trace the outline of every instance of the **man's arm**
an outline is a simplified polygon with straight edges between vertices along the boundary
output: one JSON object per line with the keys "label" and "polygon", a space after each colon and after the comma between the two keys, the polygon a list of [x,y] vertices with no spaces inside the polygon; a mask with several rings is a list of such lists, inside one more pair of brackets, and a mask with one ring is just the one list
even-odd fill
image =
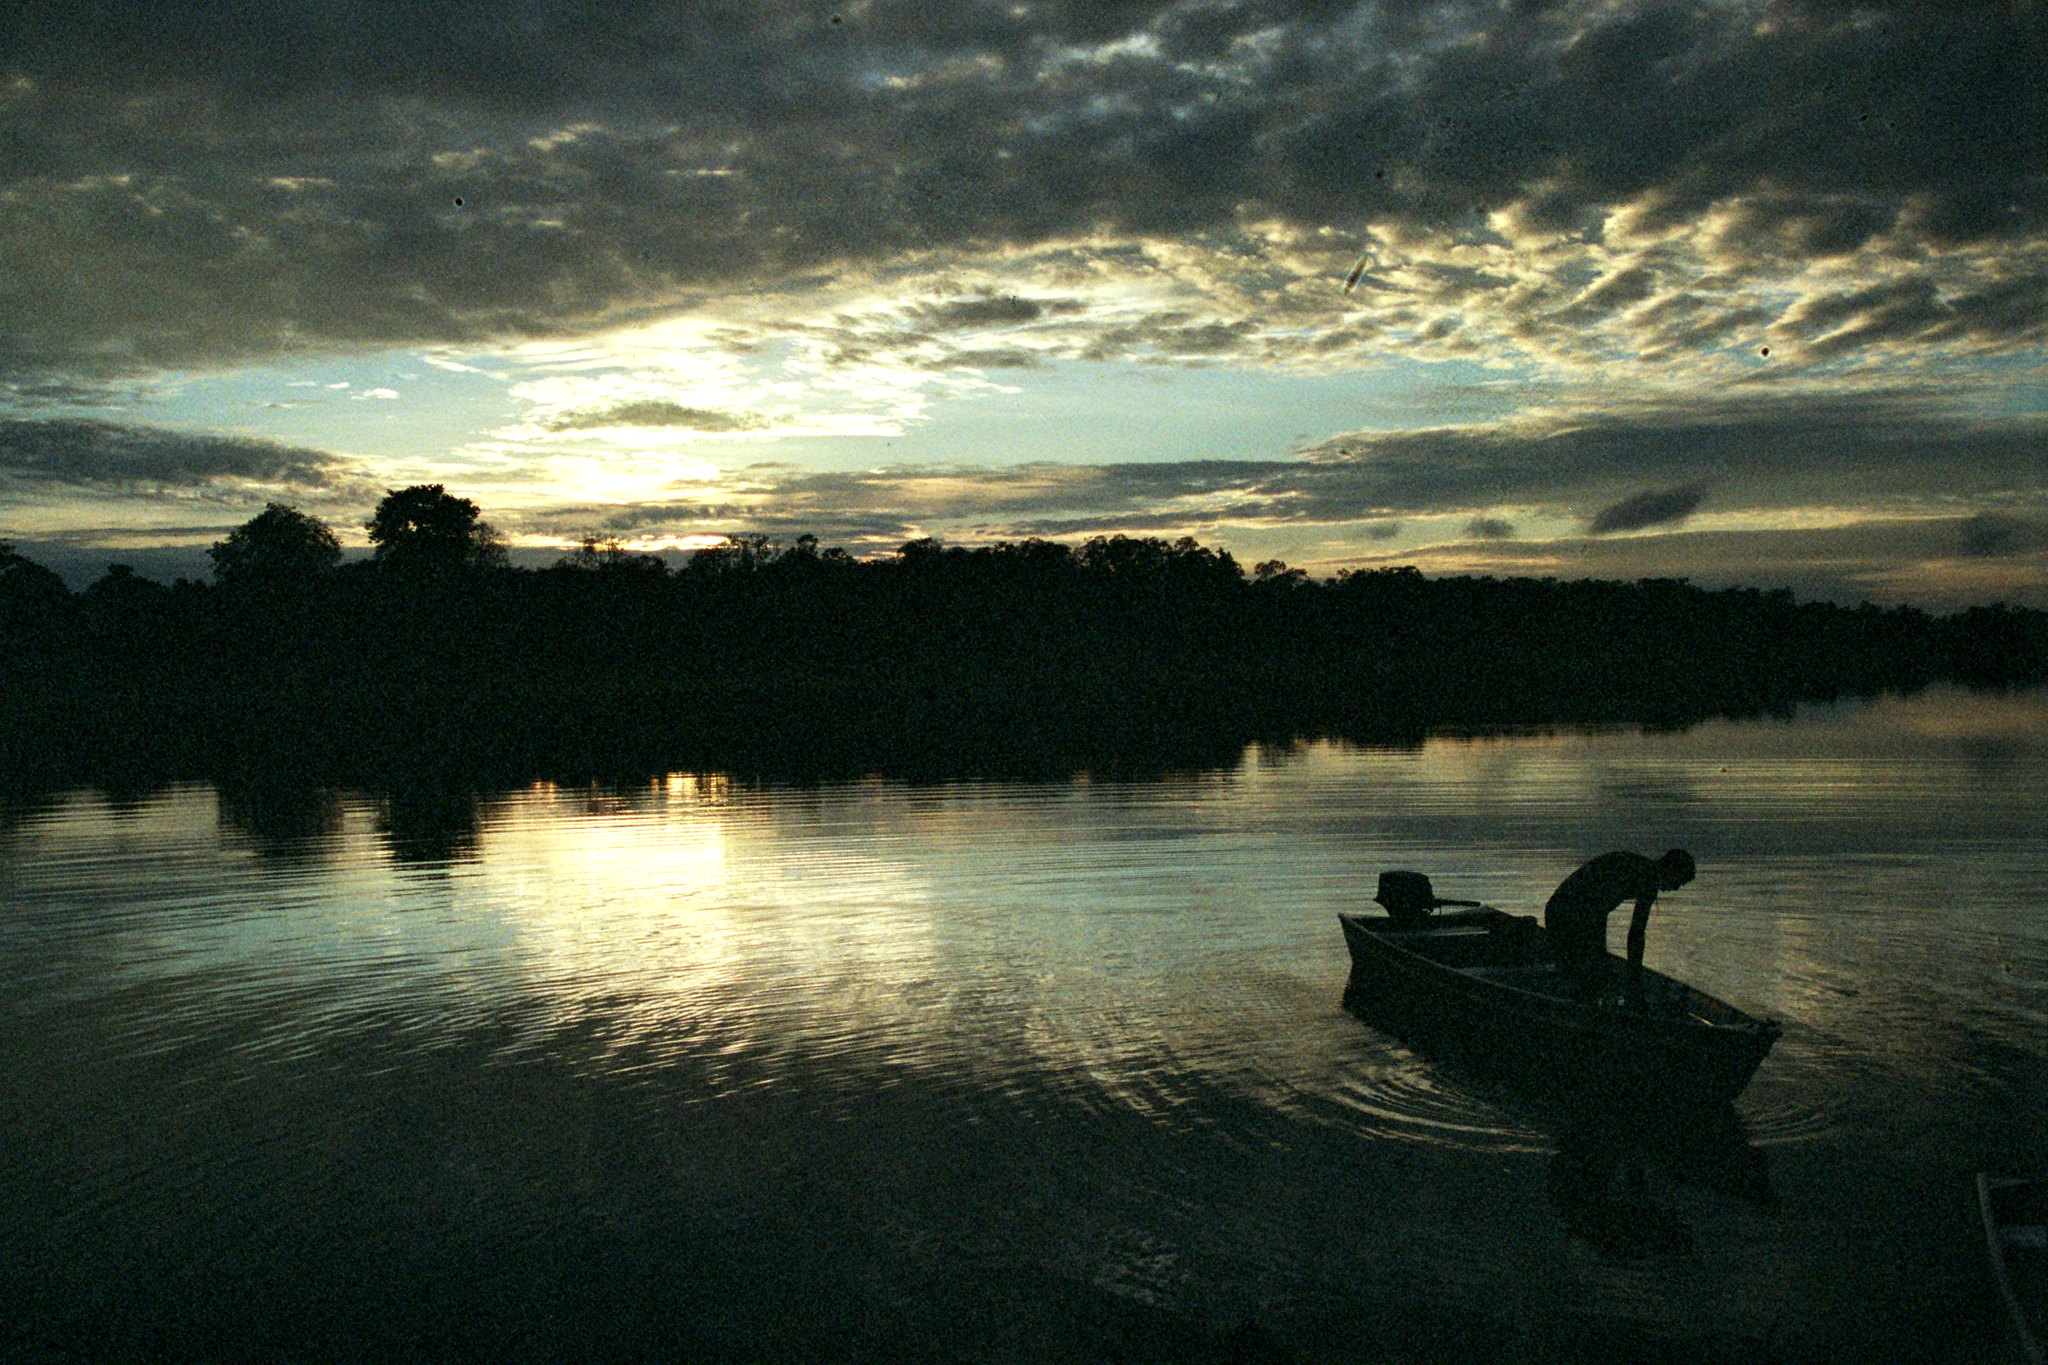
{"label": "man's arm", "polygon": [[1642,963],[1644,952],[1647,921],[1656,897],[1653,891],[1636,900],[1629,927],[1626,946],[1628,967],[1627,1003],[1630,1008],[1642,1008],[1645,999],[1642,983]]}
{"label": "man's arm", "polygon": [[1629,927],[1626,946],[1627,958],[1632,968],[1639,967],[1643,957],[1648,916],[1656,898],[1653,892],[1636,899]]}

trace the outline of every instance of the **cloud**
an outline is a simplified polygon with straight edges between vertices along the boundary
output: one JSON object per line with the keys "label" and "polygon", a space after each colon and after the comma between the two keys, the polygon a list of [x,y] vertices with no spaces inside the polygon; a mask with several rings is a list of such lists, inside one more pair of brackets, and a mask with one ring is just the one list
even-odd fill
{"label": "cloud", "polygon": [[1645,491],[1600,509],[1589,521],[1589,531],[1595,535],[1637,530],[1670,523],[1682,522],[1695,511],[1705,496],[1705,485],[1693,484],[1672,489]]}
{"label": "cloud", "polygon": [[[360,15],[214,0],[171,6],[102,1],[27,12],[0,60],[0,120],[10,151],[0,203],[0,352],[19,382],[271,357],[281,350],[578,337],[665,309],[709,316],[864,283],[920,289],[991,271],[908,323],[927,333],[1069,325],[1086,334],[1075,354],[1171,363],[1339,363],[1389,345],[1577,363],[1639,356],[1723,366],[1768,324],[1803,342],[1798,364],[2036,345],[2042,339],[2048,192],[2033,169],[2048,102],[2037,68],[2048,17],[2039,6],[1788,0],[1768,6],[1565,0],[1552,4],[1143,3],[849,6],[836,26],[816,4],[766,0],[706,16],[649,0],[502,7],[469,0]],[[1142,326],[1094,306],[1135,282],[1163,279],[1187,295],[1187,319]],[[1638,324],[1635,313],[1680,292],[1698,301],[1689,323]],[[1370,291],[1337,288],[1363,246],[1374,261]]]}
{"label": "cloud", "polygon": [[[590,471],[565,517],[781,526],[870,537],[1128,528],[1331,527],[1388,554],[1463,533],[1464,554],[1536,554],[1589,526],[1676,548],[1670,527],[1870,515],[1944,526],[1941,554],[1981,575],[2025,570],[2048,491],[2038,366],[2048,335],[2048,200],[2034,132],[2048,122],[2048,8],[2035,4],[1501,0],[1165,0],[848,4],[769,0],[707,12],[644,0],[315,8],[209,0],[171,6],[92,0],[24,11],[0,55],[0,295],[0,478],[19,488],[224,488],[267,481],[352,498],[356,469],[335,455],[116,424],[17,425],[61,407],[104,412],[154,375],[410,346],[431,368],[508,383],[515,413],[457,461]],[[1523,383],[1514,420],[1337,434],[1289,458],[982,470],[934,466],[831,475],[758,467],[617,507],[686,443],[761,450],[909,431],[948,397],[1010,385],[1034,403],[1081,363],[1280,370],[1369,378],[1386,358],[1487,364]],[[359,421],[426,407],[410,376],[402,403],[358,377]],[[1571,556],[1636,554],[1613,540]]]}
{"label": "cloud", "polygon": [[[1790,587],[1804,595],[1843,601],[1909,601],[1944,609],[1997,598],[2048,607],[2048,538],[2037,521],[2015,537],[1995,536],[1996,555],[1975,557],[1961,548],[1982,535],[1981,517],[1867,516],[1839,524],[1715,531],[1648,529],[1634,536],[1487,536],[1455,521],[1441,540],[1415,543],[1401,525],[1387,521],[1262,523],[1256,516],[1188,515],[1176,497],[1142,497],[1125,469],[1106,467],[1045,479],[1028,470],[986,471],[895,470],[815,476],[760,470],[746,495],[628,508],[564,506],[538,520],[566,540],[597,532],[648,541],[705,533],[762,533],[788,540],[804,532],[863,553],[886,552],[911,539],[934,534],[953,544],[1040,536],[1071,541],[1098,534],[1195,535],[1210,544],[1235,550],[1246,563],[1307,534],[1321,550],[1308,559],[1286,550],[1282,556],[1329,574],[1338,568],[1413,564],[1432,574],[1636,578],[1682,575],[1707,586]],[[1091,487],[1105,509],[1088,515],[1052,515],[1070,502],[1060,485]],[[1176,470],[1148,481],[1158,495],[1183,487]]]}
{"label": "cloud", "polygon": [[[0,379],[0,407],[15,411],[30,411],[57,408],[81,408],[109,406],[133,399],[132,386],[96,380],[79,380],[60,375],[38,375],[14,380]],[[4,373],[5,362],[0,360],[0,373]]]}
{"label": "cloud", "polygon": [[588,430],[621,427],[680,428],[710,433],[723,433],[761,429],[769,423],[757,414],[692,407],[665,400],[650,400],[624,402],[601,408],[573,410],[548,420],[544,429],[553,432]]}
{"label": "cloud", "polygon": [[1978,514],[1963,520],[1958,527],[1959,552],[1967,558],[2000,558],[2030,553],[2048,545],[2048,530],[2040,522],[1996,514]]}
{"label": "cloud", "polygon": [[331,489],[355,476],[354,462],[330,453],[257,439],[181,432],[95,420],[0,418],[0,477],[18,484],[114,488],[194,488],[225,483],[280,485],[319,490]]}
{"label": "cloud", "polygon": [[1097,332],[1081,354],[1090,360],[1135,359],[1155,361],[1202,360],[1244,352],[1256,332],[1256,325],[1248,321],[1193,321],[1185,313],[1171,312],[1134,323],[1103,328]]}
{"label": "cloud", "polygon": [[[1238,535],[1246,528],[1330,528],[1341,539],[1412,546],[1461,529],[1466,539],[1544,544],[1582,528],[1595,537],[1668,528],[1699,512],[1711,485],[1716,524],[1837,523],[1859,516],[1955,517],[1959,505],[2010,518],[2048,505],[2048,426],[2041,421],[1967,423],[1926,397],[1897,394],[1865,397],[1733,398],[1716,403],[1572,410],[1434,430],[1352,433],[1289,458],[986,466],[922,465],[817,472],[785,464],[758,464],[709,479],[686,498],[536,512],[535,528],[568,537],[597,527],[618,533],[711,533],[742,527],[871,543],[926,534],[973,538],[1080,535],[1115,530]],[[2003,523],[1993,520],[1978,538],[1993,544]]]}
{"label": "cloud", "polygon": [[1043,359],[1033,352],[1014,347],[958,350],[930,362],[931,367],[981,369],[1040,369],[1044,363]]}
{"label": "cloud", "polygon": [[782,465],[758,465],[735,472],[694,498],[619,507],[565,506],[530,513],[525,524],[542,533],[573,537],[594,529],[621,535],[659,536],[749,530],[784,536],[810,532],[828,540],[861,546],[892,545],[926,534],[985,539],[1213,525],[1231,511],[1263,508],[1270,500],[1257,486],[1273,466],[1230,462],[1184,462],[1167,465],[1080,466],[1042,463],[1006,467],[926,466],[814,473]]}
{"label": "cloud", "polygon": [[1612,271],[1590,285],[1557,314],[1560,319],[1583,320],[1596,318],[1650,297],[1656,290],[1658,281],[1655,272],[1639,263]]}
{"label": "cloud", "polygon": [[1957,545],[1969,518],[1872,516],[1837,525],[1722,531],[1665,531],[1627,537],[1526,539],[1479,544],[1468,541],[1365,556],[1360,565],[1413,564],[1430,574],[1586,577],[1626,580],[1672,576],[1676,564],[1690,580],[1707,587],[1788,587],[1803,596],[1846,602],[1914,603],[1930,609],[1948,610],[1996,599],[2048,608],[2048,544],[2028,553],[1992,559],[1958,558]]}
{"label": "cloud", "polygon": [[[1673,575],[1673,564],[1685,564],[1684,575],[1704,587],[1790,587],[1802,596],[1840,601],[1914,602],[1930,609],[1949,610],[1997,599],[2048,609],[2048,541],[2036,522],[2034,548],[1986,558],[1957,554],[1973,518],[1872,517],[1836,526],[1766,530],[1653,532],[1629,537],[1462,541],[1348,554],[1340,548],[1334,560],[1287,551],[1281,556],[1326,574],[1340,567],[1418,566],[1427,573],[1606,578],[1625,581]],[[186,545],[173,548],[136,543],[117,526],[57,539],[30,535],[13,537],[21,554],[62,572],[75,590],[100,575],[109,561],[134,563],[143,575],[167,582],[180,575],[203,580],[209,575],[204,546],[233,528],[232,520],[197,529]],[[818,523],[771,517],[756,522],[736,517],[717,523],[717,531],[758,531],[789,540],[808,531],[868,553],[885,553],[919,535],[936,532],[953,544],[984,538],[881,516],[825,533]],[[609,508],[556,508],[568,540],[602,530]],[[638,522],[627,516],[615,532],[646,536],[657,521]],[[551,562],[559,550],[541,550],[527,556],[536,565]],[[1134,523],[1134,533],[1165,533],[1173,528]],[[677,505],[669,516],[720,509]],[[1067,539],[1113,529],[1106,526],[1067,533]],[[1270,555],[1256,551],[1238,554],[1244,564]]]}
{"label": "cloud", "polygon": [[1993,282],[1974,289],[1944,291],[1930,275],[1915,274],[1860,288],[1811,294],[1799,300],[1772,324],[1771,334],[1803,342],[1809,355],[1825,358],[1888,341],[1962,341],[1986,344],[2048,339],[2048,274],[2029,274]]}
{"label": "cloud", "polygon": [[1319,471],[1299,483],[1354,500],[1366,496],[1390,511],[1470,510],[1513,503],[1549,505],[1611,530],[1635,516],[1694,512],[1710,485],[1718,512],[1768,512],[1791,508],[1889,506],[1934,510],[1955,497],[2048,499],[2048,420],[2036,417],[1995,422],[1973,417],[1943,396],[1901,390],[1879,393],[1742,393],[1678,402],[1666,399],[1534,412],[1507,421],[1404,432],[1358,432],[1331,438],[1303,452]]}
{"label": "cloud", "polygon": [[925,304],[914,310],[915,315],[940,328],[958,329],[1016,325],[1036,321],[1048,315],[1069,314],[1082,311],[1084,305],[1072,299],[1041,299],[1011,295],[958,299]]}
{"label": "cloud", "polygon": [[[664,492],[535,505],[545,482],[501,483],[498,491],[444,476],[484,503],[496,522],[522,534],[572,539],[588,532],[681,535],[751,528],[876,546],[930,533],[968,540],[1125,531],[1230,538],[1295,530],[1397,553],[1446,539],[1541,547],[1583,528],[1594,536],[1663,530],[1699,512],[1711,487],[1714,525],[1830,524],[1861,516],[1952,520],[1946,556],[2022,563],[2048,510],[2048,419],[1971,419],[1946,398],[1903,390],[1885,394],[1729,394],[1715,400],[1569,408],[1431,430],[1351,432],[1286,458],[1004,465],[928,464],[823,471],[772,462],[734,468],[693,461],[685,488],[673,453],[645,456],[669,481]],[[357,520],[391,480],[373,481],[362,462],[317,450],[92,420],[15,418],[0,421],[0,473],[17,499],[76,490],[205,490],[243,502],[283,490],[331,509],[337,522]],[[705,409],[629,394],[560,403],[553,440],[628,421],[710,431],[743,409]]]}

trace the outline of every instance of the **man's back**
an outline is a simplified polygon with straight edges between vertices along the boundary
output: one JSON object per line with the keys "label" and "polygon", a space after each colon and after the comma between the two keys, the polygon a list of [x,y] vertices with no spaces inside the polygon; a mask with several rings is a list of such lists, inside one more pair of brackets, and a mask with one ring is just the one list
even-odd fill
{"label": "man's back", "polygon": [[1616,851],[1600,855],[1578,868],[1554,891],[1545,908],[1544,922],[1560,962],[1570,963],[1598,957],[1605,953],[1607,916],[1624,901],[1633,900],[1645,905],[1654,900],[1659,889],[1659,863],[1634,852]]}

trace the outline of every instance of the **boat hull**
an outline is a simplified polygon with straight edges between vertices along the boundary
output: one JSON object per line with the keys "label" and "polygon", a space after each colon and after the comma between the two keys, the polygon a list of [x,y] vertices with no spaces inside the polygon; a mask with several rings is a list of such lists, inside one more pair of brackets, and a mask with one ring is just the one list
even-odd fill
{"label": "boat hull", "polygon": [[1621,971],[1610,972],[1617,988],[1590,1002],[1572,998],[1555,971],[1543,930],[1532,920],[1484,908],[1405,924],[1386,916],[1339,915],[1353,963],[1345,1004],[1361,1017],[1424,1052],[1441,1054],[1472,1070],[1574,1097],[1710,1106],[1732,1100],[1747,1084],[1780,1033],[1778,1027],[1656,972],[1644,970],[1645,1006],[1631,1009],[1621,998]]}
{"label": "boat hull", "polygon": [[1979,1201],[1994,1274],[2015,1330],[2023,1358],[2031,1365],[2048,1365],[2048,1353],[2044,1353],[2043,1333],[2048,1331],[2048,1180],[2003,1178],[1980,1174],[1977,1179]]}

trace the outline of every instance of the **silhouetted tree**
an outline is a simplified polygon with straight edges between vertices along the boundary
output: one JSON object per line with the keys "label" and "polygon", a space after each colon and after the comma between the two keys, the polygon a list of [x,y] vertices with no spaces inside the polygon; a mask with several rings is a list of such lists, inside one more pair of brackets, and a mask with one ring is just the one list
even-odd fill
{"label": "silhouetted tree", "polygon": [[47,618],[64,609],[69,603],[70,595],[62,580],[55,572],[16,553],[10,543],[0,541],[0,626],[22,624]]}
{"label": "silhouetted tree", "polygon": [[[1788,591],[1708,590],[1677,580],[1618,582],[1426,577],[1410,566],[1315,579],[1276,561],[1247,568],[1193,541],[1106,535],[1075,546],[1040,539],[961,548],[926,538],[864,561],[801,536],[784,546],[758,533],[732,537],[671,575],[657,559],[595,537],[548,572],[457,573],[499,555],[473,504],[430,485],[390,493],[370,526],[382,561],[434,571],[427,580],[360,566],[320,574],[317,589],[276,598],[181,582],[166,589],[117,566],[83,594],[0,546],[0,788],[11,772],[397,775],[424,781],[543,771],[736,768],[762,772],[1057,773],[1074,765],[1229,762],[1245,741],[1331,733],[1370,743],[1416,743],[1433,730],[1630,721],[1677,726],[1710,714],[1784,713],[1796,702],[1951,678],[2002,685],[2048,677],[2048,612],[1993,606],[1951,616],[1796,602]],[[328,562],[316,530],[273,508],[232,542],[223,585],[290,534]]]}
{"label": "silhouetted tree", "polygon": [[480,520],[480,509],[471,500],[450,495],[441,484],[413,486],[388,492],[366,525],[378,564],[407,571],[444,572],[467,568],[495,567],[503,563],[504,547],[493,528]]}
{"label": "silhouetted tree", "polygon": [[1258,563],[1254,568],[1255,580],[1261,585],[1280,590],[1290,589],[1307,583],[1309,577],[1304,569],[1291,568],[1283,561],[1275,559]]}
{"label": "silhouetted tree", "polygon": [[[104,575],[87,587],[79,599],[86,629],[108,652],[105,660],[123,660],[118,672],[133,674],[136,669],[158,669],[168,662],[165,637],[171,620],[165,610],[172,591],[163,585],[137,575],[129,564],[109,563]],[[111,684],[112,677],[103,677],[98,681]],[[131,675],[123,680],[135,682]]]}
{"label": "silhouetted tree", "polygon": [[897,554],[900,566],[915,572],[934,572],[945,562],[947,550],[938,538],[928,536],[907,542],[899,547]]}
{"label": "silhouetted tree", "polygon": [[759,534],[745,535],[728,535],[721,544],[695,551],[688,562],[688,568],[694,575],[715,576],[750,573],[776,562],[785,553],[771,537]]}
{"label": "silhouetted tree", "polygon": [[342,554],[338,539],[324,521],[274,501],[261,513],[209,548],[215,576],[222,585],[235,588],[277,587],[307,582],[337,565]]}
{"label": "silhouetted tree", "polygon": [[133,566],[120,563],[109,563],[102,577],[87,587],[85,597],[87,604],[109,610],[126,612],[143,610],[155,604],[167,591],[162,584],[136,575]]}
{"label": "silhouetted tree", "polygon": [[667,571],[659,556],[629,551],[617,537],[586,537],[578,549],[557,561],[555,568],[608,574],[631,573],[659,576]]}
{"label": "silhouetted tree", "polygon": [[1083,544],[1078,557],[1084,568],[1101,575],[1128,577],[1142,577],[1157,575],[1167,562],[1168,548],[1165,542],[1151,537],[1138,538],[1119,534],[1112,537],[1096,536]]}

